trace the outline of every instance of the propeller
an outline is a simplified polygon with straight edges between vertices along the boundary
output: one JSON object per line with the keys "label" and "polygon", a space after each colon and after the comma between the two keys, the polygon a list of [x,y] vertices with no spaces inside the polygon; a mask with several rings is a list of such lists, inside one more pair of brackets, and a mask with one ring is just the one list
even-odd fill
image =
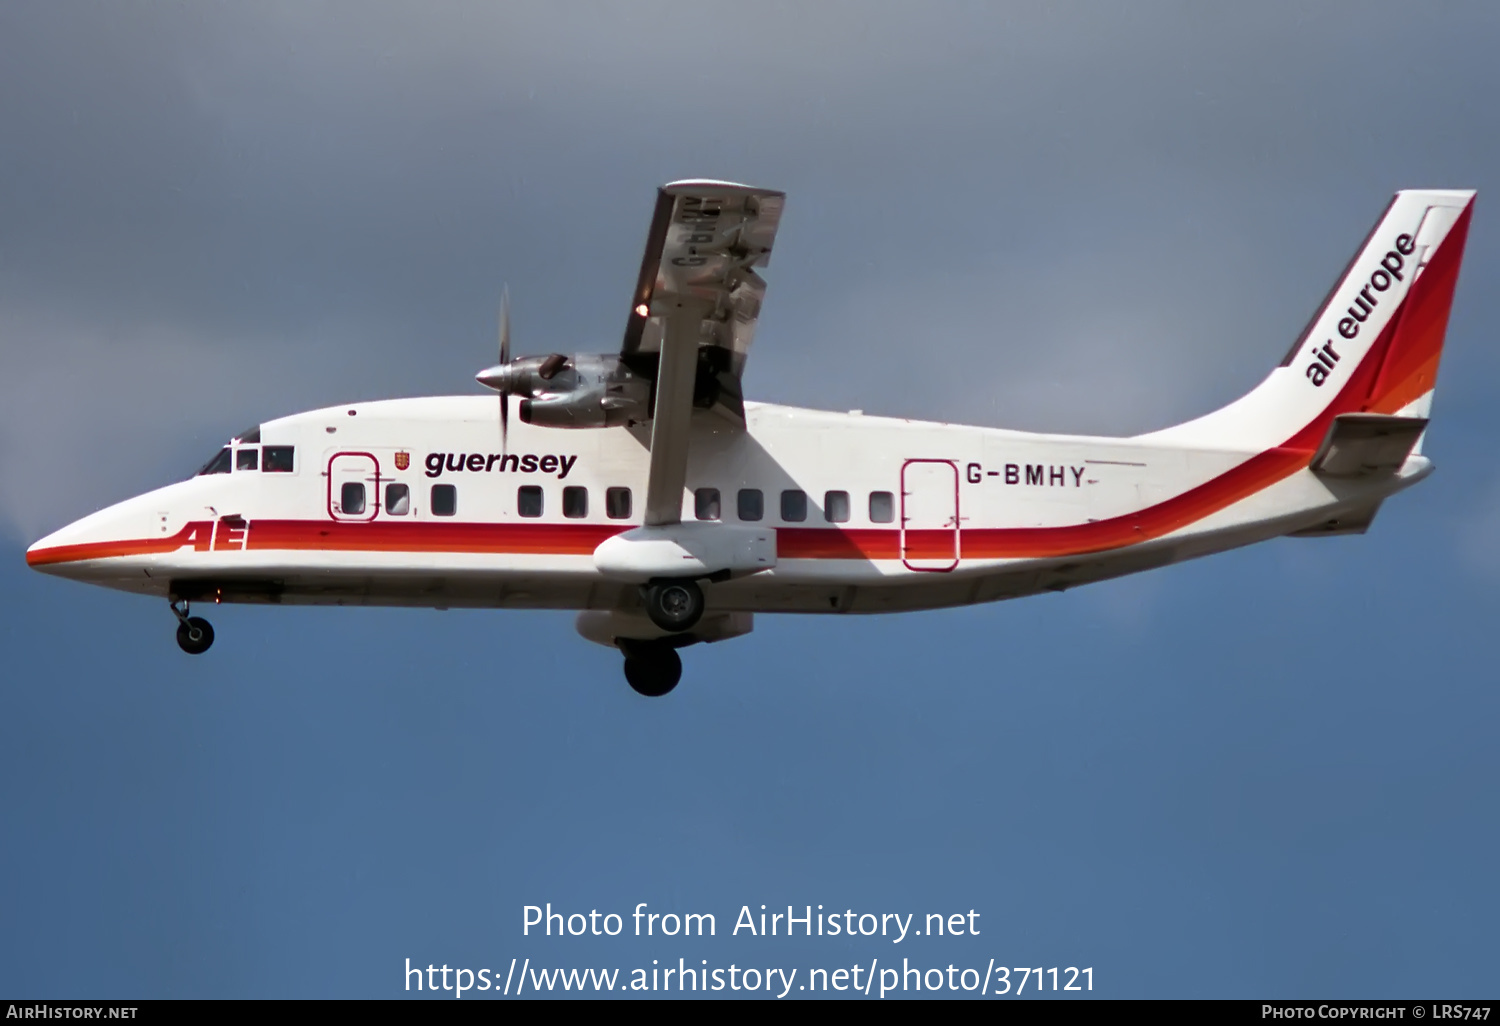
{"label": "propeller", "polygon": [[508,438],[509,400],[513,392],[527,397],[536,386],[535,381],[549,382],[569,366],[570,359],[562,354],[553,354],[540,360],[540,364],[532,365],[532,358],[522,361],[525,367],[512,366],[511,359],[509,286],[502,291],[499,313],[499,363],[482,370],[475,376],[477,381],[499,393],[499,419],[501,450],[503,455],[507,450]]}

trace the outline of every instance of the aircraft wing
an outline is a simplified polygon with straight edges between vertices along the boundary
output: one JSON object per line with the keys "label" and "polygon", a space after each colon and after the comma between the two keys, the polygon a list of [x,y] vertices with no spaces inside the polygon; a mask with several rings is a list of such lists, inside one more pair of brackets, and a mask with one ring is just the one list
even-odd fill
{"label": "aircraft wing", "polygon": [[739,381],[755,330],[766,285],[754,268],[767,266],[784,204],[784,193],[725,182],[688,180],[667,184],[660,189],[620,354],[637,371],[652,375],[672,323],[688,320],[699,366],[695,371],[694,400],[701,409],[721,405],[728,414],[743,420]]}
{"label": "aircraft wing", "polygon": [[767,265],[784,203],[784,193],[718,181],[688,180],[663,185],[659,192],[620,356],[634,370],[655,379],[650,466],[645,513],[646,525],[678,522],[686,470],[690,418],[694,408],[715,410],[742,425],[744,416],[740,379],[759,315],[766,284],[754,269]]}

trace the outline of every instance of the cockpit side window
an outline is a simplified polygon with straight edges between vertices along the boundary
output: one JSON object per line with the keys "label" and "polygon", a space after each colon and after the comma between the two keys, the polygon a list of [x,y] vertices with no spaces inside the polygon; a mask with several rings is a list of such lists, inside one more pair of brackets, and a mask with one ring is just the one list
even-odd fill
{"label": "cockpit side window", "polygon": [[266,445],[263,449],[262,472],[273,472],[292,473],[294,468],[294,447]]}
{"label": "cockpit side window", "polygon": [[236,452],[235,470],[240,471],[254,471],[258,469],[259,448],[251,446],[239,448]]}
{"label": "cockpit side window", "polygon": [[231,473],[231,449],[226,446],[220,450],[217,454],[200,469],[197,476],[225,473]]}

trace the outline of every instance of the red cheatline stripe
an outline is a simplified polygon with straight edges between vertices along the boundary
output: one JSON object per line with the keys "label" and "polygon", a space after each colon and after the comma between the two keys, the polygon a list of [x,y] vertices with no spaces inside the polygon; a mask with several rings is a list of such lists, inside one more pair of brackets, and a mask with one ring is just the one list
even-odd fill
{"label": "red cheatline stripe", "polygon": [[[899,531],[893,529],[793,528],[783,527],[776,529],[778,559],[900,559]],[[952,532],[933,532],[943,534],[949,539],[947,556],[952,557]]]}
{"label": "red cheatline stripe", "polygon": [[174,536],[149,539],[136,539],[58,546],[37,550],[29,550],[26,555],[28,565],[37,566],[91,559],[98,559],[175,551],[192,540],[195,524],[189,523]]}
{"label": "red cheatline stripe", "polygon": [[[620,526],[579,524],[386,523],[348,523],[302,520],[257,520],[248,524],[246,548],[251,550],[437,552],[569,555],[591,555],[602,541],[629,528]],[[61,546],[27,552],[28,565],[36,566],[73,561],[170,552],[201,539],[198,551],[207,551],[211,521],[189,523],[174,537],[159,539],[135,539]]]}
{"label": "red cheatline stripe", "polygon": [[259,520],[250,525],[247,548],[255,550],[394,551],[575,555],[591,555],[602,541],[628,528],[616,526],[584,524],[518,523],[512,524],[456,523],[342,523],[329,521]]}
{"label": "red cheatline stripe", "polygon": [[[1039,528],[965,529],[960,534],[963,558],[1057,557],[1101,552],[1160,537],[1201,520],[1305,468],[1338,413],[1363,411],[1394,413],[1432,388],[1473,209],[1471,200],[1397,312],[1333,402],[1311,422],[1280,445],[1255,456],[1206,483],[1156,505],[1118,517],[1085,524]],[[329,521],[263,520],[250,523],[246,547],[256,550],[434,552],[563,555],[590,555],[601,541],[629,528],[591,524],[343,523]],[[779,559],[901,559],[900,531],[892,529],[778,528]],[[174,537],[89,543],[29,551],[26,560],[31,566],[173,551],[196,539],[200,550],[208,546],[192,532],[203,525],[189,524]],[[952,531],[908,531],[907,558],[951,558]]]}

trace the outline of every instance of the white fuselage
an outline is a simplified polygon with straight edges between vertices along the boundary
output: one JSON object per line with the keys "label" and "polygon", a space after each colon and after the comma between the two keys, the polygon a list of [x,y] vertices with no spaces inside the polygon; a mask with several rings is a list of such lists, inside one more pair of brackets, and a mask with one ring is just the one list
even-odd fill
{"label": "white fuselage", "polygon": [[[1338,483],[1307,470],[1311,449],[1240,450],[1190,447],[1149,436],[1127,439],[1036,434],[751,403],[744,428],[712,412],[695,412],[682,520],[748,521],[774,531],[774,567],[705,587],[710,612],[883,612],[984,602],[1074,586],[1323,525],[1379,501],[1423,476],[1431,465],[1414,455],[1395,477]],[[234,449],[291,448],[290,470],[244,469],[201,475],[114,505],[35,543],[27,560],[42,570],[117,588],[195,600],[390,605],[567,608],[630,616],[639,603],[636,586],[602,575],[593,554],[603,541],[640,524],[650,454],[646,429],[563,430],[512,423],[504,454],[493,397],[440,397],[362,403],[299,414],[261,425],[258,441]],[[618,494],[608,501],[608,489],[630,489],[629,514]]]}

